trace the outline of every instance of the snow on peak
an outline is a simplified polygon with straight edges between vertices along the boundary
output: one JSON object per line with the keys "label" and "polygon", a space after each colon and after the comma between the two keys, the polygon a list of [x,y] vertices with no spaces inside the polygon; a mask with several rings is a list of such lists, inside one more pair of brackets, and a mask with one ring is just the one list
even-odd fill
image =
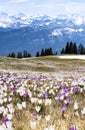
{"label": "snow on peak", "polygon": [[76,29],[68,27],[67,26],[64,30],[68,32],[68,33],[79,32],[85,31],[81,28],[77,29]]}
{"label": "snow on peak", "polygon": [[63,35],[61,31],[59,29],[55,29],[52,33],[52,36],[62,36]]}
{"label": "snow on peak", "polygon": [[74,23],[77,25],[79,25],[83,24],[83,20],[82,17],[78,16],[78,18],[77,16]]}

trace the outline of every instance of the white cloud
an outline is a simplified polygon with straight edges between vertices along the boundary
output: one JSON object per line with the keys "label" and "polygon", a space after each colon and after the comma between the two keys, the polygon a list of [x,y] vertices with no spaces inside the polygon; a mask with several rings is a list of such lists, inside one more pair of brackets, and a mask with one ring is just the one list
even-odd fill
{"label": "white cloud", "polygon": [[18,3],[29,2],[29,0],[10,0],[9,3]]}

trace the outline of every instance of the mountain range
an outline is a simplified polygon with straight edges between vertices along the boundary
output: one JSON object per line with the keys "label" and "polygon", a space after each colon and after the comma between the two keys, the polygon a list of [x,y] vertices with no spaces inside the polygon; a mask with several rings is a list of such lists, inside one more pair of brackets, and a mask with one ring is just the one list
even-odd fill
{"label": "mountain range", "polygon": [[14,16],[10,16],[7,14],[3,12],[1,13],[0,14],[0,54],[1,56],[5,56],[12,52],[14,52],[16,53],[20,51],[21,52],[24,50],[26,50],[33,55],[34,57],[37,51],[41,51],[42,48],[47,48],[52,47],[54,52],[60,52],[61,48],[64,47],[65,47],[66,42],[69,41],[75,42],[78,44],[83,43],[81,44],[85,45],[85,22],[84,18],[83,18],[78,15],[66,16],[62,15],[52,17],[44,15],[41,16],[37,15],[31,16],[27,16],[22,13],[19,14]]}

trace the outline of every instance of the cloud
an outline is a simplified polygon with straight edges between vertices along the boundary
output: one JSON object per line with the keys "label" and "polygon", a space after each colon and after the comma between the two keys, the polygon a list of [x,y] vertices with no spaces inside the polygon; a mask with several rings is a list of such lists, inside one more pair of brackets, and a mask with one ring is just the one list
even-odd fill
{"label": "cloud", "polygon": [[9,3],[20,3],[29,2],[29,0],[10,0]]}

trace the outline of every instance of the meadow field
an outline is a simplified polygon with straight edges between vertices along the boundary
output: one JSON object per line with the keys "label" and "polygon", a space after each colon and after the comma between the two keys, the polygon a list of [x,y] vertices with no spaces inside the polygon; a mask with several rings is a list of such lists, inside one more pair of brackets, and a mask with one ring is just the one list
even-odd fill
{"label": "meadow field", "polygon": [[44,56],[46,57],[28,58],[24,58],[20,59],[14,58],[15,59],[4,57],[0,57],[0,130],[85,130],[85,59],[73,59],[61,58],[57,56]]}

